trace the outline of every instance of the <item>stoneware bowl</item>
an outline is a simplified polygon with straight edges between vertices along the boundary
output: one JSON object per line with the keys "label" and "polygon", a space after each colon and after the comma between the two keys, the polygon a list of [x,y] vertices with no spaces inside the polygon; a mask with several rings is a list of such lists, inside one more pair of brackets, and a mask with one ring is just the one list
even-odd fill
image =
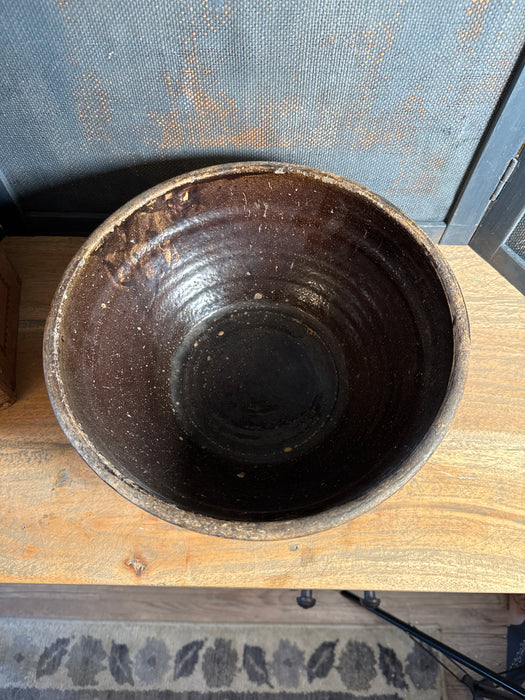
{"label": "stoneware bowl", "polygon": [[212,167],[169,180],[127,203],[94,232],[68,267],[54,300],[45,331],[44,360],[47,387],[59,422],[74,447],[97,474],[131,502],[172,523],[208,534],[249,539],[274,539],[300,536],[336,526],[369,510],[398,490],[419,470],[442,439],[456,411],[465,380],[469,343],[468,317],[457,282],[438,249],[412,221],[385,200],[356,183],[311,168],[259,162]]}

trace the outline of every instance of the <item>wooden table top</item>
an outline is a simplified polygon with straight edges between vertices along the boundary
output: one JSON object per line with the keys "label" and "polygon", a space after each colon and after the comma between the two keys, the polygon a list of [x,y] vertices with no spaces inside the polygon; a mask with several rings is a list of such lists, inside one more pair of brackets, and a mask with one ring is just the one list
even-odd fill
{"label": "wooden table top", "polygon": [[41,348],[44,322],[54,291],[66,265],[84,239],[43,237],[7,239],[2,245],[23,280],[18,353],[18,402],[0,413],[0,578],[1,582],[310,588],[339,588],[387,590],[524,592],[525,580],[525,298],[467,246],[443,248],[464,292],[471,323],[472,349],[468,379],[462,403],[447,436],[426,465],[403,489],[374,510],[343,526],[313,536],[273,542],[247,542],[214,538],[183,530],[149,515],[113,491],[76,454],[58,425],[49,402],[43,378]]}

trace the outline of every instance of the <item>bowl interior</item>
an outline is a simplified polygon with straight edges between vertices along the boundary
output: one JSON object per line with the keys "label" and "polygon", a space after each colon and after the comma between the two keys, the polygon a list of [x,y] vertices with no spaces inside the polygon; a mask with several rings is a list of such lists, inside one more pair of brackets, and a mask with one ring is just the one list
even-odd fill
{"label": "bowl interior", "polygon": [[398,470],[427,433],[443,401],[452,370],[454,345],[449,304],[429,253],[402,224],[372,200],[355,191],[300,173],[225,173],[177,186],[133,211],[103,237],[71,278],[60,317],[59,372],[67,403],[80,428],[123,479],[180,508],[225,520],[272,521],[311,515],[360,498]]}

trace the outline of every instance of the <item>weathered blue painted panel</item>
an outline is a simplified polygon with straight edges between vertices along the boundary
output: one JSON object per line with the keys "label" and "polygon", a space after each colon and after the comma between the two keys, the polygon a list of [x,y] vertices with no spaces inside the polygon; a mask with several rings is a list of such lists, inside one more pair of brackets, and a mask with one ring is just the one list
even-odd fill
{"label": "weathered blue painted panel", "polygon": [[[0,138],[0,164],[10,185],[27,210],[108,212],[145,187],[195,165],[241,159],[271,159],[308,164],[349,176],[386,196],[416,219],[432,221],[443,220],[520,52],[524,29],[523,5],[513,0],[446,0],[438,4],[420,0],[303,1],[141,0],[134,2],[90,0],[2,0],[2,130]],[[112,178],[99,174],[125,168]]]}

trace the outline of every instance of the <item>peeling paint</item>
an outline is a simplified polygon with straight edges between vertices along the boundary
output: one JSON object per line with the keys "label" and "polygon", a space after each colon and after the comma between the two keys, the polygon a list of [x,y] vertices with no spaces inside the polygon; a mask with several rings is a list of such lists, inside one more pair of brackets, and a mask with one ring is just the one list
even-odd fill
{"label": "peeling paint", "polygon": [[106,125],[112,120],[110,108],[111,97],[103,87],[100,79],[94,72],[89,72],[82,75],[82,82],[80,86],[75,86],[72,90],[71,96],[76,107],[78,116],[78,123],[84,137],[89,142],[110,141],[110,135]]}
{"label": "peeling paint", "polygon": [[[165,167],[170,160],[243,157],[306,163],[352,177],[387,195],[413,217],[428,219],[444,217],[519,55],[523,38],[520,3],[515,0],[463,0],[432,11],[423,4],[396,0],[364,7],[340,3],[324,9],[288,4],[202,0],[192,3],[138,3],[131,16],[110,4],[105,9],[103,32],[91,5],[74,0],[55,0],[19,30],[25,46],[45,47],[40,60],[20,63],[15,89],[19,89],[20,105],[9,109],[7,129],[16,141],[28,137],[34,141],[34,156],[23,159],[23,173],[14,155],[4,154],[7,169],[19,171],[27,190],[43,191],[57,184],[78,211],[88,211],[95,195],[101,211],[113,211],[127,186],[62,190],[66,171],[88,175],[128,166],[131,179],[147,188],[156,172],[160,181],[171,174]],[[428,154],[437,152],[437,144],[444,144],[450,166],[435,198],[412,196],[411,175],[428,167]],[[48,204],[41,193],[37,209],[44,210]],[[14,19],[6,19],[6,31],[12,31]],[[32,19],[29,8],[19,10]],[[62,206],[58,197],[51,205]]]}
{"label": "peeling paint", "polygon": [[490,4],[490,0],[470,0],[469,6],[465,9],[465,20],[464,27],[457,32],[458,39],[462,42],[469,44],[478,41],[483,31],[485,18],[485,14]]}

